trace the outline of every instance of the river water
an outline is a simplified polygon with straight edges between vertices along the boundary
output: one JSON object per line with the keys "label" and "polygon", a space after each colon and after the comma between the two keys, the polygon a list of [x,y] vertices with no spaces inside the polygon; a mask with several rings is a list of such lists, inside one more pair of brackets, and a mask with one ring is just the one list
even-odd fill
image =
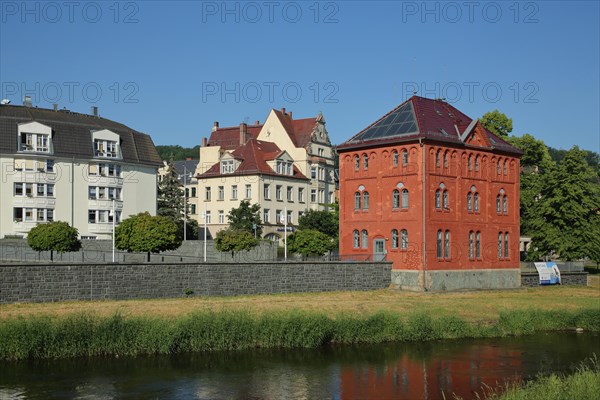
{"label": "river water", "polygon": [[600,334],[553,333],[514,338],[445,341],[422,343],[396,343],[380,345],[332,346],[319,349],[261,350],[127,358],[104,358],[11,362],[0,362],[0,399],[223,399],[274,399],[442,399],[444,394],[448,400],[455,393],[469,400],[484,384],[493,386],[516,379],[528,380],[552,372],[569,372],[581,361],[595,353],[600,356]]}

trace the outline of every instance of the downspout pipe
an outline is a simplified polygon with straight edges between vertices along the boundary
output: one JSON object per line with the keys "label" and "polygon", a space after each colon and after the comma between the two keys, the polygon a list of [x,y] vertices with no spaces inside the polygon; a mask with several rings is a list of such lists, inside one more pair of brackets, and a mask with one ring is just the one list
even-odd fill
{"label": "downspout pipe", "polygon": [[426,209],[427,211],[426,203],[427,199],[426,174],[426,155],[425,146],[423,142],[422,138],[419,138],[419,144],[421,148],[422,158],[422,166],[421,170],[422,176],[422,226],[423,248],[423,264],[422,283],[422,287],[424,291],[428,291],[426,284],[427,261],[426,244]]}

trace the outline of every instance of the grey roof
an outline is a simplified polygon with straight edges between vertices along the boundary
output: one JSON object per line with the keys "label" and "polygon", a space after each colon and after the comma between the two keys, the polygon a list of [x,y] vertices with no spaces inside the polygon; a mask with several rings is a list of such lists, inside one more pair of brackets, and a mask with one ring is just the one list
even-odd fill
{"label": "grey roof", "polygon": [[193,175],[195,175],[195,171],[199,160],[181,160],[177,161],[173,161],[173,165],[178,175],[180,180],[183,175],[185,171],[187,174],[187,178],[185,183],[187,184],[191,183]]}
{"label": "grey roof", "polygon": [[121,151],[124,162],[158,166],[163,164],[150,136],[136,131],[120,123],[100,117],[63,110],[56,111],[39,108],[9,105],[0,105],[0,154],[16,154],[18,149],[17,124],[35,121],[51,127],[52,131],[53,155],[57,157],[76,158],[93,158],[93,144],[91,138],[91,131],[107,129],[119,135]]}

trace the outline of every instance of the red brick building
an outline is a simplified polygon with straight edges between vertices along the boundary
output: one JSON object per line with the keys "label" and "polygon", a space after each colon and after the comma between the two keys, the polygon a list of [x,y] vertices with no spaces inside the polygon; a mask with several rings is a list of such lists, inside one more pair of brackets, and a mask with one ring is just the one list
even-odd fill
{"label": "red brick building", "polygon": [[364,258],[386,259],[393,262],[392,281],[402,288],[417,290],[449,290],[465,288],[506,288],[519,286],[519,158],[522,152],[486,130],[477,120],[473,120],[446,102],[414,96],[336,148],[340,159],[340,254]]}

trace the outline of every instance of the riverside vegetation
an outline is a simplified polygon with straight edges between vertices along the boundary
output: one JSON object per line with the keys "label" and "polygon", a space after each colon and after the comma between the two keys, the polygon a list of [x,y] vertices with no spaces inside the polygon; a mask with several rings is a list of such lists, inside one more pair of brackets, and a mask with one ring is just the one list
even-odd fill
{"label": "riverside vegetation", "polygon": [[459,317],[448,315],[433,317],[428,313],[401,314],[396,312],[378,312],[368,315],[342,313],[332,316],[299,310],[289,310],[258,314],[242,310],[200,311],[172,318],[152,316],[124,316],[118,313],[108,316],[100,316],[89,313],[77,313],[59,317],[47,315],[35,315],[8,318],[0,321],[0,359],[9,360],[57,358],[91,356],[132,356],[146,354],[165,354],[257,348],[313,348],[330,344],[379,343],[394,341],[422,341],[442,339],[495,337],[531,334],[542,331],[562,330],[576,327],[591,331],[600,331],[600,308],[585,308],[574,311],[522,310],[501,312],[497,322],[469,322]]}
{"label": "riverside vegetation", "polygon": [[[595,355],[582,363],[572,375],[562,375],[552,374],[548,376],[540,376],[539,378],[524,385],[516,384],[516,383],[494,388],[487,386],[483,387],[482,394],[477,393],[476,398],[488,400],[564,400],[562,399],[585,400],[597,398],[600,391],[600,363]],[[458,396],[453,396],[453,400],[464,400]]]}

